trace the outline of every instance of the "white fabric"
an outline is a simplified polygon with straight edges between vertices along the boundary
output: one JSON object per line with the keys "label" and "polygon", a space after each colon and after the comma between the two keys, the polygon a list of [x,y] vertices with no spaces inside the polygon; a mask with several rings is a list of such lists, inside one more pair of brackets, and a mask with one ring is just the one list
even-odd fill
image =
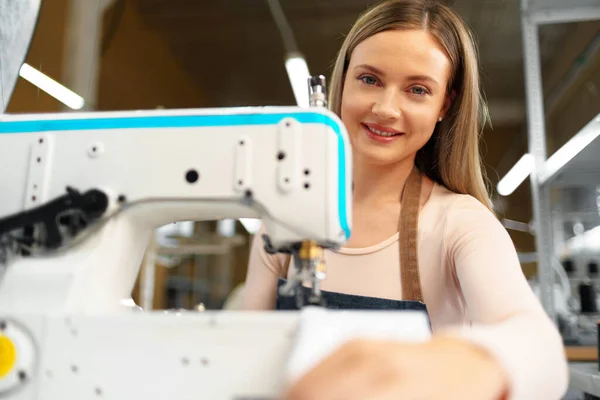
{"label": "white fabric", "polygon": [[401,340],[407,342],[421,342],[429,340],[431,336],[428,318],[425,312],[407,310],[401,311],[357,311],[329,310],[317,307],[306,307],[301,312],[298,334],[293,348],[286,375],[289,382],[293,382],[302,376],[342,345],[353,339]]}

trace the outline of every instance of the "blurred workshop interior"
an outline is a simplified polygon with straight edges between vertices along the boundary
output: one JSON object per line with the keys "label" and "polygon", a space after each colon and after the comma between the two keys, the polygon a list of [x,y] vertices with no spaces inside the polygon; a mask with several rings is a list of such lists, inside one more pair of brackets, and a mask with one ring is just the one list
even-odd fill
{"label": "blurred workshop interior", "polygon": [[[279,2],[242,0],[43,0],[38,23],[25,64],[62,84],[80,97],[69,105],[40,88],[23,68],[7,109],[7,113],[33,113],[284,105],[295,105],[301,100],[293,85],[296,66],[307,66],[311,73],[329,76],[337,50],[353,22],[373,0],[283,0]],[[600,20],[570,14],[571,1],[539,0],[556,9],[539,28],[539,65],[524,40],[520,2],[516,0],[445,0],[464,17],[475,32],[480,52],[483,81],[491,121],[482,135],[482,155],[490,182],[495,210],[514,241],[526,276],[539,292],[539,259],[536,243],[546,243],[550,265],[545,269],[557,275],[553,312],[576,315],[576,323],[565,316],[560,329],[566,338],[575,325],[581,326],[580,314],[598,313],[596,303],[584,305],[580,295],[582,284],[598,293],[600,253],[600,139],[595,139],[600,133]],[[185,221],[159,228],[147,250],[132,300],[144,309],[235,309],[246,272],[250,243],[260,220],[224,220],[201,222]],[[548,199],[528,178],[534,166],[528,123],[528,100],[532,96],[543,102],[544,121],[545,158],[562,152],[562,161],[543,170],[549,186]],[[584,360],[597,359],[596,327],[594,318],[588,335],[593,352],[572,356]],[[535,76],[538,67],[542,75],[540,92],[527,95],[526,76]],[[578,156],[564,154],[579,136],[591,138],[578,149]],[[584,8],[598,10],[598,1],[580,0]],[[533,101],[529,107],[542,107]]]}

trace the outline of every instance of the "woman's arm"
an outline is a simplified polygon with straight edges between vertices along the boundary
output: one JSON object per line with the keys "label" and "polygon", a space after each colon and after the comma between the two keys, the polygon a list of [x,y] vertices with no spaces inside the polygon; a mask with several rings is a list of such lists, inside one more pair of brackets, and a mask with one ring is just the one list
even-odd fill
{"label": "woman's arm", "polygon": [[530,288],[522,271],[514,245],[506,230],[491,212],[472,197],[462,196],[449,210],[446,227],[445,244],[449,267],[454,270],[466,303],[467,310],[473,326],[452,333],[486,349],[504,369],[509,381],[509,400],[550,399],[560,399],[568,387],[568,369],[561,336]]}
{"label": "woman's arm", "polygon": [[255,235],[253,239],[250,251],[247,275],[245,283],[243,297],[244,297],[243,308],[247,310],[267,310],[274,309],[275,305],[277,285],[278,278],[282,269],[282,257],[278,255],[272,255],[267,253],[264,248],[264,242],[261,236],[265,233],[264,224]]}

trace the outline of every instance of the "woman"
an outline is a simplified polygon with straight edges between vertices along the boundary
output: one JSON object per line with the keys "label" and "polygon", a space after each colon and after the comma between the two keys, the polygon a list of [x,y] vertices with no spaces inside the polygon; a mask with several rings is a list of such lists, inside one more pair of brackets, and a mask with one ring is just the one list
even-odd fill
{"label": "woman", "polygon": [[[337,58],[330,82],[330,108],[339,115],[347,128],[353,150],[353,232],[344,248],[325,253],[328,276],[321,287],[340,308],[421,308],[429,313],[434,338],[426,344],[385,343],[375,341],[351,342],[327,359],[290,389],[289,399],[501,399],[544,400],[559,399],[567,389],[567,369],[561,338],[527,284],[510,237],[493,214],[484,183],[477,145],[485,110],[480,88],[476,48],[468,28],[450,8],[429,0],[400,0],[383,2],[360,17],[347,36]],[[278,279],[293,273],[283,256],[266,254],[259,233],[252,246],[245,292],[245,307],[251,309],[289,308],[285,300],[276,296]]]}

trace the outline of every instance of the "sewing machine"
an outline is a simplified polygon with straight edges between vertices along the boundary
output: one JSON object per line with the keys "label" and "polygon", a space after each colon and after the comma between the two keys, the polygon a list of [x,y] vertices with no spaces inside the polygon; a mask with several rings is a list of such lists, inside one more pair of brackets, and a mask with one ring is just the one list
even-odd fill
{"label": "sewing machine", "polygon": [[[284,294],[293,296],[303,281],[312,287],[311,305],[320,305],[319,281],[326,278],[326,269],[320,255],[323,249],[334,249],[345,242],[351,234],[351,154],[346,129],[336,116],[322,107],[262,107],[254,108],[3,116],[0,122],[0,316],[0,398],[27,399],[146,398],[259,399],[278,395],[287,381],[307,370],[336,343],[376,327],[379,335],[386,333],[409,340],[424,340],[430,335],[426,318],[418,313],[337,312],[311,306],[300,312],[137,312],[123,306],[122,300],[130,297],[150,235],[157,227],[180,220],[216,220],[220,218],[262,218],[268,233],[264,243],[269,251],[293,254],[299,277],[283,288]],[[316,330],[322,339],[303,344]]]}

